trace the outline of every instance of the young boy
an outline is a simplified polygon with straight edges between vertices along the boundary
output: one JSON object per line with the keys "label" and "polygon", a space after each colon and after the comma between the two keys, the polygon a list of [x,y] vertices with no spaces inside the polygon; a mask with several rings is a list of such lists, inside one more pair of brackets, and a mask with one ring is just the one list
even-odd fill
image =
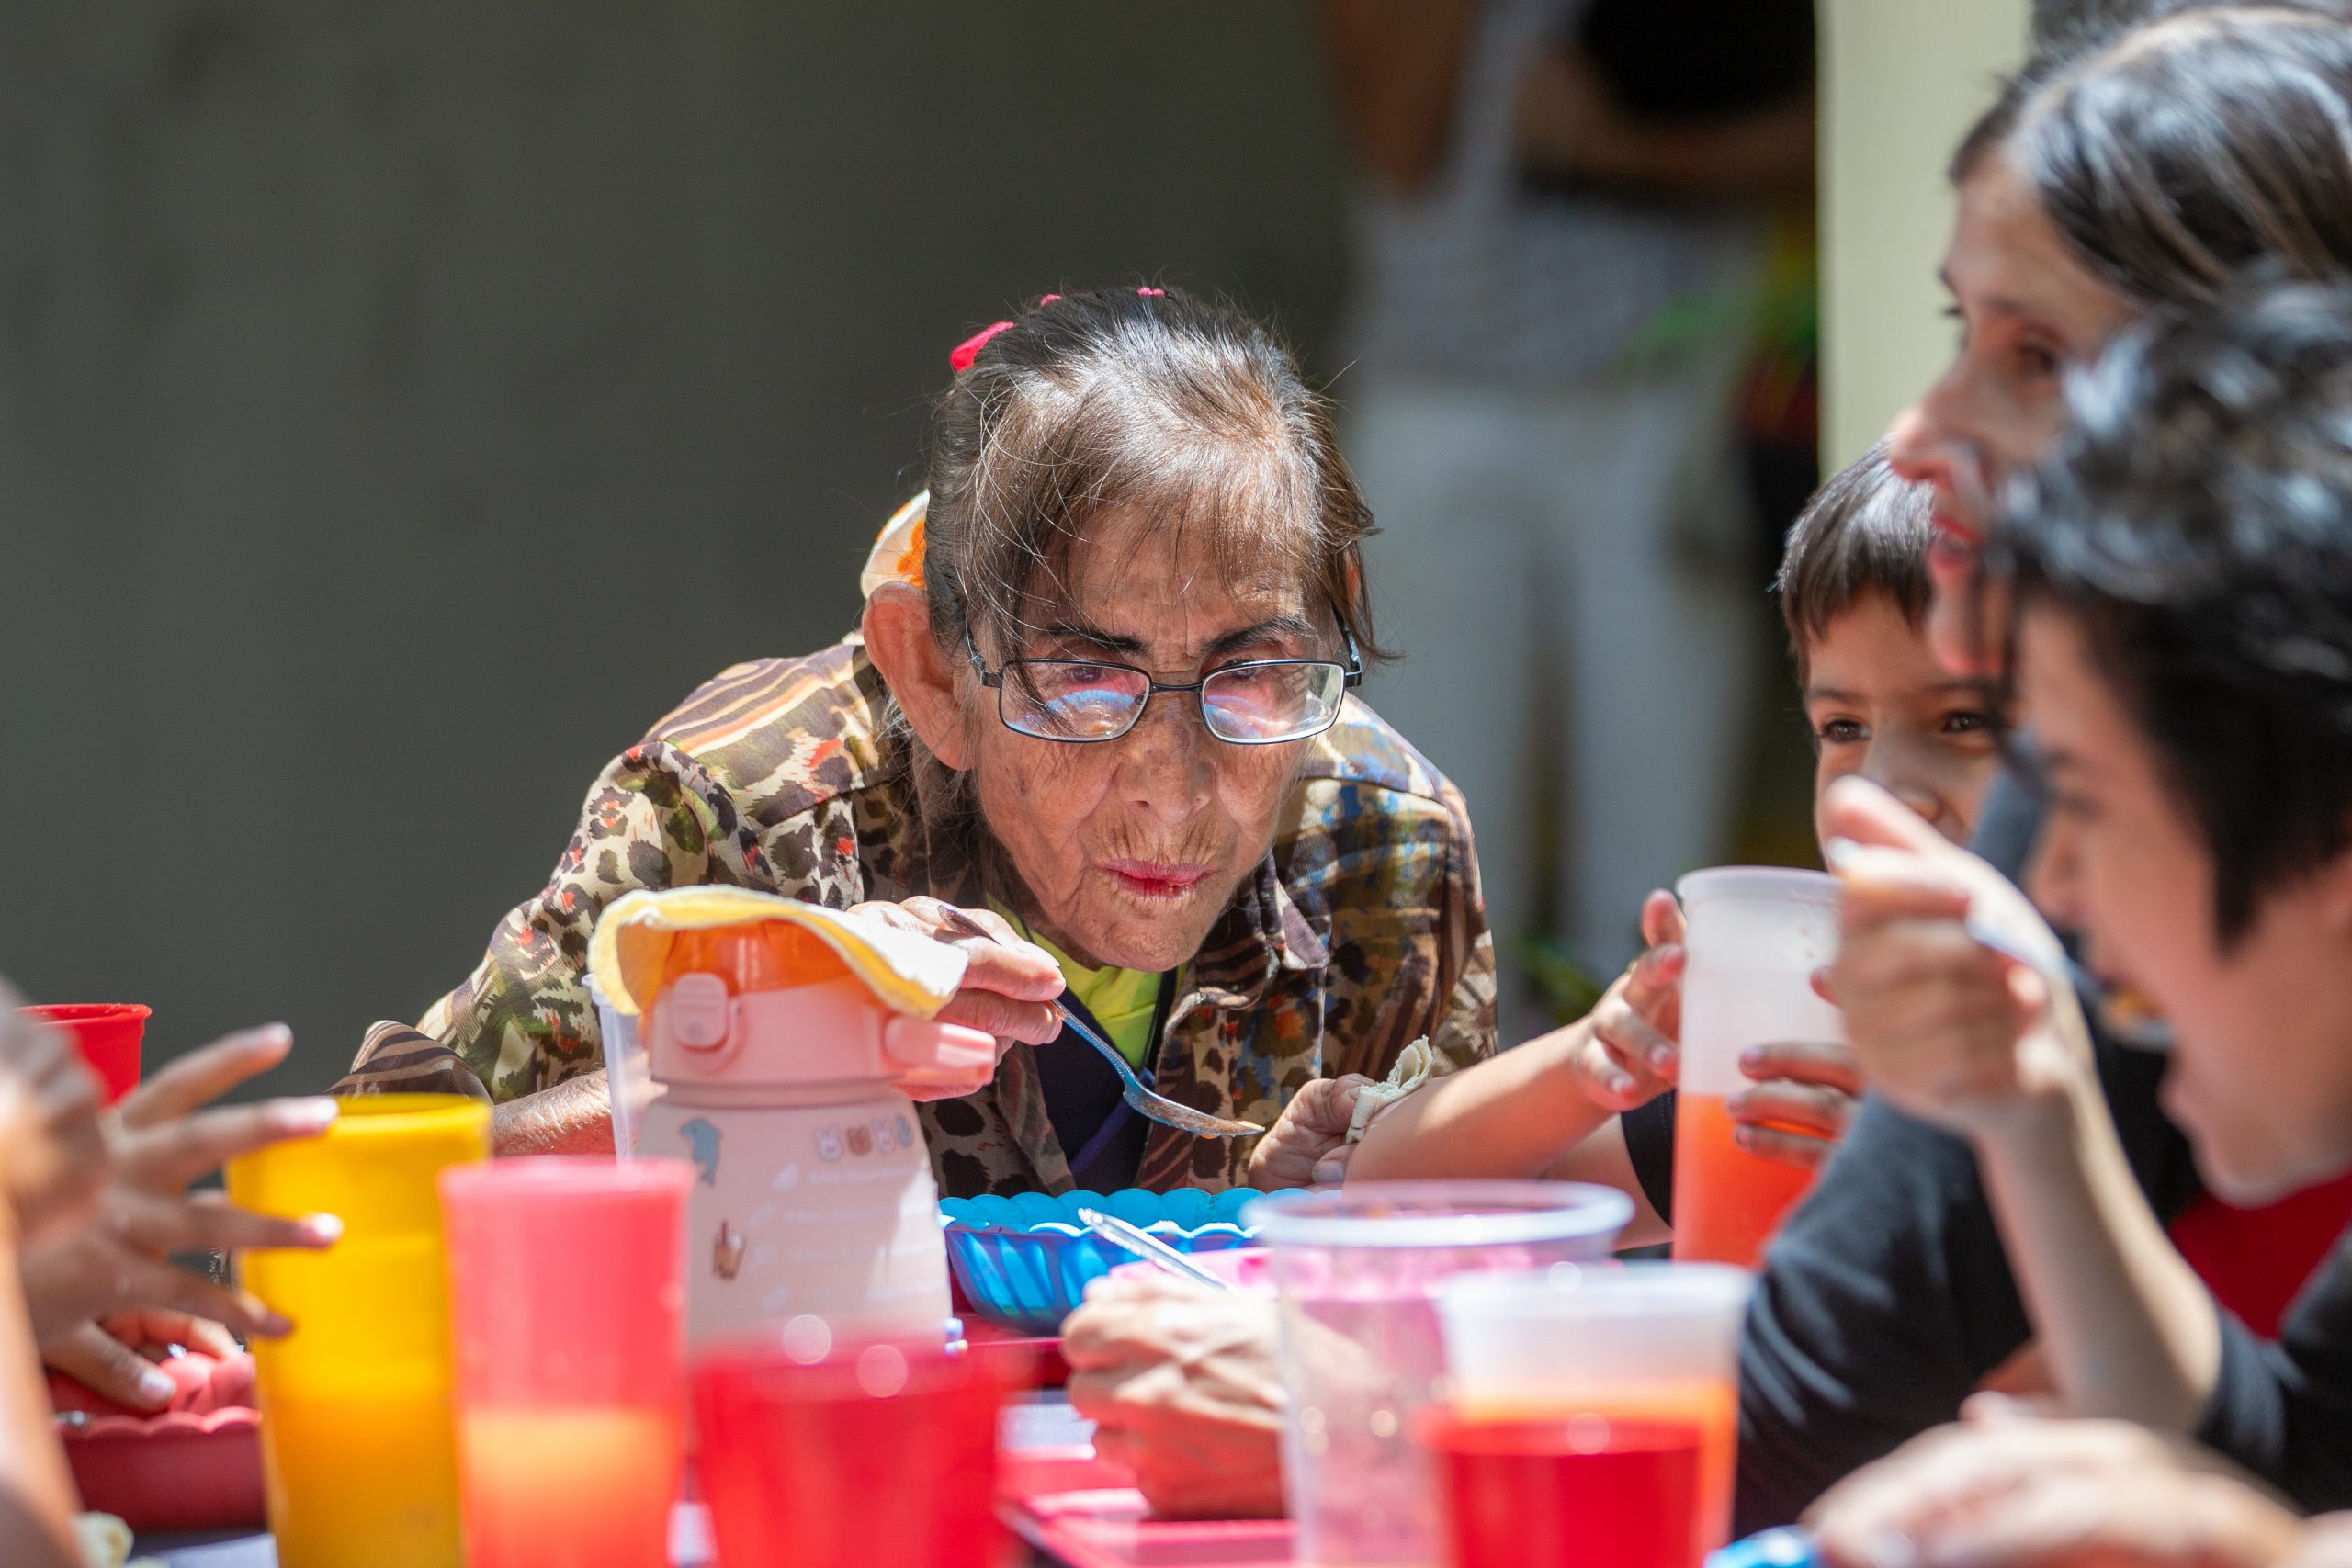
{"label": "young boy", "polygon": [[[1670,1226],[1674,1077],[1682,951],[1680,915],[1670,895],[1653,893],[1642,914],[1647,950],[1584,1020],[1418,1091],[1382,1111],[1352,1148],[1344,1142],[1363,1079],[1319,1080],[1299,1094],[1252,1156],[1252,1182],[1272,1187],[1339,1178],[1549,1177],[1601,1182],[1629,1192],[1637,1206],[1626,1246],[1663,1240]],[[1777,586],[1817,755],[1815,801],[1834,780],[1854,773],[1879,782],[1950,839],[1965,842],[1997,763],[1991,715],[1978,688],[1948,676],[1932,659],[1921,629],[1930,593],[1925,560],[1932,532],[1928,491],[1897,479],[1878,446],[1825,485],[1790,533]],[[1733,1101],[1741,1144],[1757,1155],[1804,1168],[1819,1164],[1836,1141],[1858,1085],[1849,1053],[1836,1043],[1795,1043],[1752,1052],[1742,1066],[1755,1086]]]}

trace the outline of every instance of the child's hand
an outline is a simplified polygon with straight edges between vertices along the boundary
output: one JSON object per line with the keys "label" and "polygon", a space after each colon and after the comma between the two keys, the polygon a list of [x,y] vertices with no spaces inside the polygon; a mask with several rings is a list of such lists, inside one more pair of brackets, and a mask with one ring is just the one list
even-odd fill
{"label": "child's hand", "polygon": [[1739,1068],[1757,1086],[1732,1096],[1727,1102],[1739,1146],[1762,1157],[1808,1170],[1827,1159],[1840,1137],[1861,1092],[1860,1064],[1852,1049],[1841,1042],[1757,1045],[1741,1053]]}
{"label": "child's hand", "polygon": [[1645,902],[1642,922],[1647,949],[1607,991],[1585,1021],[1586,1037],[1570,1056],[1572,1068],[1584,1093],[1596,1104],[1614,1112],[1634,1109],[1673,1086],[1679,1063],[1679,984],[1686,960],[1683,917],[1671,894],[1655,890]]}
{"label": "child's hand", "polygon": [[1347,1141],[1359,1091],[1374,1080],[1351,1073],[1338,1078],[1317,1078],[1304,1085],[1284,1107],[1274,1126],[1258,1143],[1250,1158],[1248,1179],[1250,1186],[1261,1190],[1340,1183],[1344,1179],[1347,1162],[1356,1146]]}

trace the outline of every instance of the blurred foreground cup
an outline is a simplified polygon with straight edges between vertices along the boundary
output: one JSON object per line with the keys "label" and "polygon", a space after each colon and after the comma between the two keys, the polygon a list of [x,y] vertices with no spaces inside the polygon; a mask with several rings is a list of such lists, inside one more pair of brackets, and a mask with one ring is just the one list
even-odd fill
{"label": "blurred foreground cup", "polygon": [[684,1365],[685,1203],[694,1170],[683,1161],[548,1156],[451,1168],[438,1178],[449,1258],[458,1446],[467,1568],[666,1568],[670,1519],[683,1464],[686,1399]]}
{"label": "blurred foreground cup", "polygon": [[1325,1568],[1374,1568],[1431,1562],[1435,1558],[1434,1495],[1427,1453],[1413,1442],[1412,1424],[1422,1407],[1443,1394],[1443,1354],[1435,1304],[1441,1284],[1465,1272],[1536,1269],[1583,1260],[1602,1260],[1631,1213],[1631,1200],[1611,1189],[1561,1182],[1354,1182],[1344,1188],[1272,1196],[1247,1207],[1242,1223],[1259,1228],[1280,1299],[1282,1365],[1288,1405],[1283,1451],[1286,1506],[1298,1529],[1298,1560]]}
{"label": "blurred foreground cup", "polygon": [[1425,1419],[1419,1435],[1437,1459],[1447,1537],[1457,1568],[1535,1568],[1604,1561],[1615,1568],[1698,1568],[1706,1552],[1728,1540],[1736,1443],[1737,1345],[1753,1277],[1733,1266],[1660,1264],[1557,1266],[1539,1274],[1453,1280],[1439,1303],[1453,1391],[1449,1407]]}
{"label": "blurred foreground cup", "polygon": [[1000,1408],[1024,1382],[1026,1368],[1001,1359],[951,1353],[937,1343],[893,1341],[836,1344],[822,1318],[796,1317],[770,1335],[720,1343],[695,1357],[693,1374],[697,1466],[720,1563],[792,1563],[797,1568],[1001,1568],[1011,1542],[993,1511]]}
{"label": "blurred foreground cup", "polygon": [[225,1174],[231,1201],[256,1212],[290,1217],[326,1212],[343,1219],[344,1235],[326,1251],[259,1251],[240,1256],[243,1282],[296,1325],[289,1337],[254,1345],[268,1511],[281,1568],[457,1568],[462,1562],[451,1417],[448,1296],[436,1178],[444,1168],[488,1158],[491,1106],[461,1096],[397,1094],[345,1099],[338,1120],[320,1137],[273,1145],[229,1162]]}

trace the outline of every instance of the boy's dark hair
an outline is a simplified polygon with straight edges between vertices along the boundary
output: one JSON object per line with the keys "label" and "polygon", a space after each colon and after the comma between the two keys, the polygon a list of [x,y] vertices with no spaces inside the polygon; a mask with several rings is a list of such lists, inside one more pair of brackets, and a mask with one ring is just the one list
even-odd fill
{"label": "boy's dark hair", "polygon": [[2214,930],[2225,944],[2245,933],[2263,896],[2344,852],[2352,840],[2352,289],[2271,277],[2241,281],[2207,308],[2172,308],[2144,320],[2067,389],[2073,427],[2041,466],[2015,483],[1988,564],[2015,581],[2017,612],[2056,605],[2078,621],[2097,664],[2154,749],[2165,782],[2214,856]]}
{"label": "boy's dark hair", "polygon": [[2209,299],[2238,271],[2267,256],[2303,278],[2323,279],[2352,271],[2352,4],[2344,0],[2157,0],[2042,46],[1960,143],[1949,171],[1958,185],[1996,155],[2008,163],[2083,265],[2136,305]]}
{"label": "boy's dark hair", "polygon": [[1833,622],[1867,595],[1880,594],[1893,603],[1915,628],[1923,623],[1932,595],[1925,560],[1933,534],[1931,489],[1902,480],[1887,462],[1887,443],[1883,439],[1820,488],[1789,532],[1774,587],[1801,681],[1809,670],[1811,649]]}

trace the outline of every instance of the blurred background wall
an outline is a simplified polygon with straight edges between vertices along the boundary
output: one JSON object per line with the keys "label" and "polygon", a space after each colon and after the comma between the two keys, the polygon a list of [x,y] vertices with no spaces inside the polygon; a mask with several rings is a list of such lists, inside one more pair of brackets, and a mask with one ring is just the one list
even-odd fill
{"label": "blurred background wall", "polygon": [[271,1087],[324,1084],[377,1017],[412,1018],[472,964],[498,915],[543,881],[597,768],[698,681],[737,659],[816,648],[852,624],[855,570],[877,521],[915,482],[926,398],[944,381],[947,348],[1017,298],[1062,284],[1168,278],[1272,312],[1324,370],[1339,288],[1342,160],[1306,6],[1193,0],[1179,10],[1068,3],[517,0],[21,0],[0,9],[0,791],[7,819],[0,968],[40,999],[152,1002],[151,1061],[243,1021],[290,1021],[299,1051]]}
{"label": "blurred background wall", "polygon": [[[1937,281],[1954,204],[1944,169],[1962,132],[1994,101],[1999,76],[2022,62],[2029,33],[2027,0],[1821,0],[1820,235],[1823,377],[1822,471],[1830,473],[1857,458],[1933,380],[1950,360],[1957,329],[1941,315],[1947,299]],[[2066,8],[2042,0],[2044,11]]]}

